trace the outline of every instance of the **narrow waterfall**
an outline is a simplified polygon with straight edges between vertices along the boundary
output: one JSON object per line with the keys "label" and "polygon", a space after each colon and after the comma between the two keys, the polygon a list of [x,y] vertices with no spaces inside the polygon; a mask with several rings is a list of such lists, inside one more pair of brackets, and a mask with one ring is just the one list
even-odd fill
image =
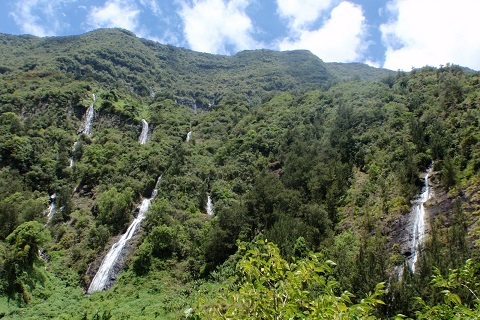
{"label": "narrow waterfall", "polygon": [[432,171],[433,165],[426,173],[424,179],[424,186],[421,194],[418,199],[414,200],[412,208],[413,222],[411,234],[412,235],[411,244],[412,254],[409,258],[409,265],[412,271],[415,272],[416,262],[417,264],[420,249],[423,244],[426,231],[426,217],[424,204],[431,198],[432,192],[429,183],[429,177]]}
{"label": "narrow waterfall", "polygon": [[139,137],[139,143],[141,144],[145,144],[148,140],[148,131],[149,127],[148,122],[144,119],[142,119],[142,129],[141,133]]}
{"label": "narrow waterfall", "polygon": [[74,164],[74,154],[76,150],[76,147],[78,143],[78,141],[76,141],[73,146],[72,149],[72,156],[70,158],[70,168],[72,168]]}
{"label": "narrow waterfall", "polygon": [[214,216],[213,205],[212,200],[209,194],[207,197],[206,211],[208,216]]}
{"label": "narrow waterfall", "polygon": [[87,295],[97,291],[106,290],[113,281],[115,276],[114,269],[119,259],[126,244],[134,235],[140,225],[146,214],[152,201],[158,193],[158,189],[162,176],[160,176],[157,181],[154,189],[150,198],[143,199],[137,216],[133,221],[125,233],[121,236],[120,240],[113,245],[102,261],[101,265],[91,283],[87,291]]}
{"label": "narrow waterfall", "polygon": [[[89,108],[87,110],[82,123],[78,131],[78,135],[83,133],[87,135],[91,135],[91,128],[93,123],[94,115],[94,106],[92,103]],[[76,141],[73,146],[72,149],[72,155],[70,158],[70,167],[72,168],[74,165],[74,155],[78,141]],[[93,99],[95,102],[96,96],[95,98],[95,94],[93,94]]]}
{"label": "narrow waterfall", "polygon": [[184,141],[189,142],[190,141],[192,133],[192,131],[190,131],[187,133],[186,140]]}
{"label": "narrow waterfall", "polygon": [[56,193],[55,193],[50,196],[50,202],[49,206],[46,211],[45,209],[44,215],[46,215],[48,219],[48,223],[51,220],[54,214],[56,208],[55,203]]}
{"label": "narrow waterfall", "polygon": [[88,108],[84,117],[84,120],[78,132],[78,134],[85,133],[83,134],[90,135],[91,133],[91,127],[93,122],[94,116],[94,106],[92,103],[89,108]]}

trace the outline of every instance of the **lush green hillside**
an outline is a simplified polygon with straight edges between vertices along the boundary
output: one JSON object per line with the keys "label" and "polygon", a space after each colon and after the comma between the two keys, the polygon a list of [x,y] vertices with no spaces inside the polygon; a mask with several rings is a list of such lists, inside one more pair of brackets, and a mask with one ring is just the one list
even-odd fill
{"label": "lush green hillside", "polygon": [[130,32],[118,29],[104,29],[78,36],[54,38],[38,38],[27,36],[0,35],[3,55],[0,59],[0,69],[7,78],[15,78],[20,75],[44,78],[55,78],[54,83],[58,80],[85,80],[95,83],[101,83],[103,87],[132,90],[140,98],[148,97],[153,94],[170,97],[205,106],[209,104],[218,103],[223,99],[240,99],[249,101],[249,104],[258,104],[276,92],[285,91],[316,89],[325,85],[327,81],[332,79],[323,62],[308,51],[275,52],[267,50],[245,51],[231,57],[199,53],[138,38]]}
{"label": "lush green hillside", "polygon": [[[204,54],[143,40],[126,31],[105,29],[74,37],[54,38],[0,35],[0,119],[0,276],[0,312],[11,318],[46,319],[177,319],[187,314],[193,318],[338,318],[393,318],[398,315],[428,319],[473,318],[478,315],[478,236],[480,145],[480,74],[464,72],[461,67],[424,68],[407,73],[393,73],[357,64],[325,64],[307,51],[278,52],[263,50],[241,52],[231,57]],[[160,174],[159,194],[153,201],[138,235],[128,245],[122,272],[111,290],[83,295],[103,257],[133,219],[143,197],[149,197]],[[434,198],[426,203],[429,229],[414,274],[406,263],[411,254],[404,241],[409,235],[411,201],[423,188],[422,173],[433,163]],[[91,134],[80,133],[82,119],[91,103],[96,111]],[[144,145],[138,143],[143,118],[150,124],[150,139]],[[215,216],[205,214],[208,195],[213,200]],[[56,208],[50,221],[46,215],[53,193]]]}

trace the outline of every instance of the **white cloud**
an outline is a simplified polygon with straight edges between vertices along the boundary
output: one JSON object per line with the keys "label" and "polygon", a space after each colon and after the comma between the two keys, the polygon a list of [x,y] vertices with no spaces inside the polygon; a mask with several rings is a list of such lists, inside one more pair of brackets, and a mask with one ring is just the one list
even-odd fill
{"label": "white cloud", "polygon": [[18,0],[15,4],[14,11],[9,13],[16,23],[24,33],[30,34],[41,37],[46,36],[53,36],[60,30],[68,26],[67,22],[60,20],[60,15],[59,10],[61,6],[76,1],[74,0]]}
{"label": "white cloud", "polygon": [[354,61],[359,61],[364,50],[365,50],[363,42],[366,33],[365,20],[361,7],[346,1],[344,1],[332,10],[330,15],[330,19],[326,20],[323,26],[316,30],[307,30],[302,28],[296,29],[297,34],[295,40],[285,39],[278,45],[281,50],[307,49],[325,61],[347,62]]}
{"label": "white cloud", "polygon": [[480,70],[480,41],[478,35],[477,21],[480,10],[480,1],[476,0],[394,0],[389,3],[388,10],[396,19],[381,26],[382,38],[387,48],[384,67],[393,70],[400,69],[409,70],[413,67],[422,67],[426,65],[436,66],[449,62]]}
{"label": "white cloud", "polygon": [[88,18],[87,23],[94,28],[106,28],[119,27],[135,32],[139,30],[139,21],[138,17],[141,11],[136,6],[134,2],[127,0],[108,0],[103,7],[92,6]]}
{"label": "white cloud", "polygon": [[153,15],[158,15],[161,13],[161,9],[159,4],[158,4],[157,0],[141,0],[139,1],[141,5],[149,9]]}
{"label": "white cloud", "polygon": [[307,24],[315,21],[319,18],[323,11],[327,10],[332,4],[335,0],[277,0],[278,12],[281,16],[289,19],[291,24],[293,28],[299,28]]}
{"label": "white cloud", "polygon": [[227,46],[233,46],[235,51],[257,47],[258,45],[251,35],[253,31],[253,26],[251,21],[245,11],[251,0],[194,0],[188,4],[184,1],[179,12],[180,17],[183,19],[185,37],[191,49],[196,51],[220,54],[226,54],[230,53]]}

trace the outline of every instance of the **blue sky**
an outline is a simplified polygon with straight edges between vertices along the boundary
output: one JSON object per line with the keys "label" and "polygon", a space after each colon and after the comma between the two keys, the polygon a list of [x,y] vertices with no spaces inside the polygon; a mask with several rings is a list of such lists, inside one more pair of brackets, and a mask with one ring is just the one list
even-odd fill
{"label": "blue sky", "polygon": [[361,62],[394,70],[400,69],[408,71],[413,67],[431,66],[452,63],[480,70],[480,39],[477,22],[480,11],[480,0],[264,0],[11,0],[3,0],[0,4],[0,33],[15,34],[31,34],[42,37],[80,34],[102,27],[120,27],[130,30],[140,37],[202,52],[230,55],[242,50],[265,48],[276,50],[308,49],[326,62]]}

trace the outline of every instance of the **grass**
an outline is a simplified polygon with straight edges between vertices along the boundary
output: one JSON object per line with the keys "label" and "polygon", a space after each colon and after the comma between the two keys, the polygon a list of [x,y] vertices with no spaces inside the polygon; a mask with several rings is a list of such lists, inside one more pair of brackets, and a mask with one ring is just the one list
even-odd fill
{"label": "grass", "polygon": [[221,283],[198,280],[189,280],[181,278],[177,269],[182,267],[175,264],[171,269],[151,272],[143,277],[138,277],[131,271],[126,271],[117,279],[117,283],[109,290],[102,292],[97,292],[91,295],[85,295],[79,286],[71,286],[66,282],[53,276],[53,274],[37,266],[37,270],[42,270],[46,280],[42,284],[38,283],[32,294],[33,299],[28,306],[20,306],[14,301],[8,302],[5,297],[0,297],[0,314],[5,319],[139,319],[180,319],[185,317],[185,310],[194,307],[200,295],[207,298],[209,293],[219,290]]}

